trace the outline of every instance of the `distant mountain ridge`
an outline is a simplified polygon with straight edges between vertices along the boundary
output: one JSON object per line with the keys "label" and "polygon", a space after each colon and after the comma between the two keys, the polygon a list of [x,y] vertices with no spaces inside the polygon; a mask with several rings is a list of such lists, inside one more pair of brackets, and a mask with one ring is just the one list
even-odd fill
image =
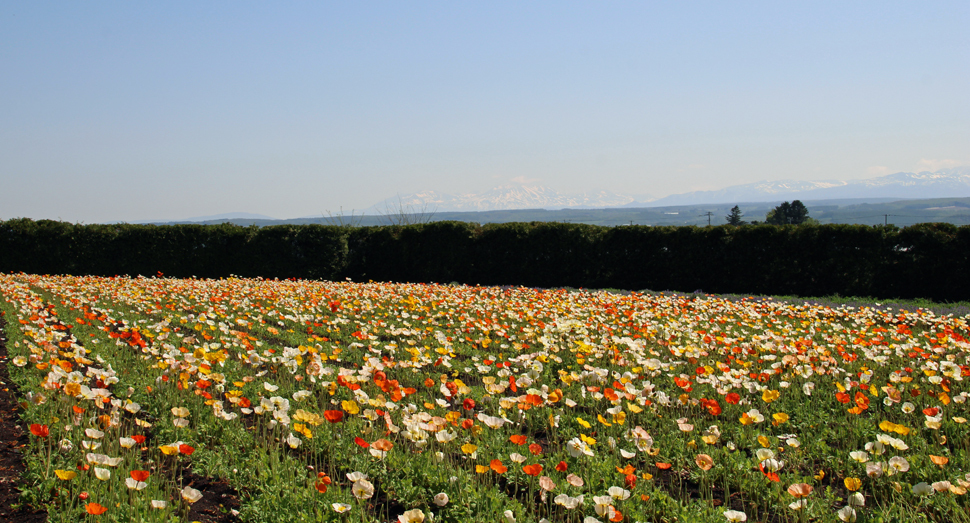
{"label": "distant mountain ridge", "polygon": [[794,180],[766,181],[730,186],[719,190],[699,191],[671,195],[656,199],[637,199],[632,196],[606,191],[592,191],[575,194],[565,194],[544,186],[504,185],[479,193],[450,194],[427,191],[385,200],[364,211],[368,213],[391,213],[403,210],[413,212],[427,211],[446,212],[509,210],[518,209],[583,209],[625,207],[657,207],[685,205],[780,201],[797,199],[806,200],[862,199],[885,198],[916,199],[950,197],[970,197],[970,167],[965,166],[929,172],[901,172],[868,179],[844,181],[839,180],[805,181]]}
{"label": "distant mountain ridge", "polygon": [[813,200],[868,198],[892,198],[909,199],[970,196],[970,167],[958,167],[931,172],[925,171],[917,173],[900,172],[870,179],[843,181],[836,180],[818,181],[798,181],[794,180],[768,181],[732,186],[720,190],[698,191],[673,195],[643,203],[647,206],[687,205],[713,203],[779,201],[796,199]]}

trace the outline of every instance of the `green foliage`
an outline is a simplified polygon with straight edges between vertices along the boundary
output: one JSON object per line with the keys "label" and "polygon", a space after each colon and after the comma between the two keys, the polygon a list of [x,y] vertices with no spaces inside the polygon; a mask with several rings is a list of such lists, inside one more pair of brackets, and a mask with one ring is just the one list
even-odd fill
{"label": "green foliage", "polygon": [[795,200],[790,203],[786,201],[768,212],[766,216],[765,222],[774,225],[798,225],[804,223],[809,219],[808,210],[800,200]]}
{"label": "green foliage", "polygon": [[735,205],[730,211],[729,215],[725,216],[725,219],[729,225],[739,226],[748,223],[742,220],[743,215],[739,207],[740,206]]}

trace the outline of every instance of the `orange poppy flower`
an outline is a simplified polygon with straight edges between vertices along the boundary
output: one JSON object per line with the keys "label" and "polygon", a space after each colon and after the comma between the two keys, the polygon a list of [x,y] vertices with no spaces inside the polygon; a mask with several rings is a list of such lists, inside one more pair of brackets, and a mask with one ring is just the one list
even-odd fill
{"label": "orange poppy flower", "polygon": [[490,463],[490,468],[495,472],[499,474],[503,474],[508,470],[506,466],[503,465],[501,461],[497,459],[493,459]]}
{"label": "orange poppy flower", "polygon": [[663,470],[667,470],[671,468],[672,464],[668,463],[658,462],[654,464],[656,465],[658,469]]}
{"label": "orange poppy flower", "polygon": [[710,470],[713,466],[714,463],[712,457],[706,454],[700,454],[695,457],[695,462],[699,468],[705,471]]}
{"label": "orange poppy flower", "polygon": [[107,508],[97,503],[94,502],[86,504],[86,510],[89,514],[96,515],[100,515],[107,511]]}
{"label": "orange poppy flower", "polygon": [[373,441],[372,447],[382,452],[387,452],[391,450],[394,446],[393,442],[383,438]]}
{"label": "orange poppy flower", "polygon": [[509,437],[509,440],[513,443],[520,445],[524,444],[527,440],[526,436],[522,435],[513,435]]}
{"label": "orange poppy flower", "polygon": [[180,444],[182,445],[179,445],[178,449],[180,453],[188,456],[192,454],[195,450],[195,448],[189,445],[185,444]]}
{"label": "orange poppy flower", "polygon": [[948,463],[949,459],[943,456],[929,455],[932,462],[941,468]]}
{"label": "orange poppy flower", "polygon": [[542,453],[542,448],[539,444],[535,443],[534,443],[528,446],[530,452],[534,455],[538,455]]}
{"label": "orange poppy flower", "polygon": [[29,428],[32,434],[37,437],[44,438],[48,437],[49,433],[49,429],[47,425],[35,424],[31,424]]}
{"label": "orange poppy flower", "polygon": [[543,469],[542,465],[538,464],[533,464],[529,465],[523,466],[523,471],[527,474],[533,476],[537,476],[541,473]]}
{"label": "orange poppy flower", "polygon": [[340,422],[343,418],[343,411],[339,410],[328,410],[324,412],[324,418],[328,421],[332,423],[336,423]]}
{"label": "orange poppy flower", "polygon": [[556,470],[560,472],[564,472],[568,469],[568,465],[563,461],[561,461],[556,465],[555,470]]}
{"label": "orange poppy flower", "polygon": [[359,437],[355,437],[354,442],[359,446],[363,448],[369,448],[370,444],[365,440]]}
{"label": "orange poppy flower", "polygon": [[802,498],[808,496],[812,492],[813,488],[812,486],[804,483],[799,483],[790,485],[787,490],[789,494],[790,494],[797,498]]}
{"label": "orange poppy flower", "polygon": [[315,482],[315,488],[321,493],[326,493],[328,486],[332,483],[332,479],[324,472],[320,472],[317,474],[317,478]]}

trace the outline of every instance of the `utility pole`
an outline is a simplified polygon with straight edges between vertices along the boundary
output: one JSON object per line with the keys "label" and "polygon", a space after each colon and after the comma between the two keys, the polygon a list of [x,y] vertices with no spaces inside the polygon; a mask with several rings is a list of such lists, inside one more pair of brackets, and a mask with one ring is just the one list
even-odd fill
{"label": "utility pole", "polygon": [[711,217],[713,214],[712,212],[708,211],[708,212],[702,215],[699,215],[699,217],[701,217],[706,216],[708,219],[708,226],[711,226]]}

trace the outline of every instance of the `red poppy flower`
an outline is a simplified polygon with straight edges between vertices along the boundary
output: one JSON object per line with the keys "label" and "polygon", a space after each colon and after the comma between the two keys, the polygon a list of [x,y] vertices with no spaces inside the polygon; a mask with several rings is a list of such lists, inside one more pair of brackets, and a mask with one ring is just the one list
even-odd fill
{"label": "red poppy flower", "polygon": [[732,392],[728,394],[727,394],[725,398],[725,401],[729,404],[735,405],[738,404],[741,398],[739,394],[737,393]]}
{"label": "red poppy flower", "polygon": [[635,488],[637,480],[636,475],[632,474],[627,474],[624,479],[626,487],[631,489]]}
{"label": "red poppy flower", "polygon": [[466,398],[463,402],[463,408],[466,410],[472,410],[475,408],[476,404],[474,400],[470,398]]}
{"label": "red poppy flower", "polygon": [[539,444],[535,443],[534,443],[528,446],[530,452],[534,455],[538,455],[542,453],[542,448]]}
{"label": "red poppy flower", "polygon": [[471,429],[474,425],[474,421],[470,419],[467,419],[463,420],[461,425],[463,429]]}
{"label": "red poppy flower", "polygon": [[134,435],[130,437],[137,442],[139,444],[141,444],[145,442],[146,438],[145,436],[141,435]]}
{"label": "red poppy flower", "polygon": [[49,433],[49,429],[47,425],[35,424],[31,424],[29,428],[32,434],[37,437],[44,438],[48,437]]}
{"label": "red poppy flower", "polygon": [[758,465],[763,474],[770,480],[774,482],[780,482],[780,476],[776,472],[772,472],[769,470],[766,471],[763,465]]}
{"label": "red poppy flower", "polygon": [[328,410],[324,412],[324,416],[327,421],[334,423],[340,422],[343,418],[343,411],[337,410]]}
{"label": "red poppy flower", "polygon": [[147,480],[150,476],[150,472],[145,470],[130,470],[130,476],[136,481],[143,482]]}
{"label": "red poppy flower", "polygon": [[355,437],[354,442],[359,446],[363,448],[368,448],[370,445],[367,441],[359,437]]}
{"label": "red poppy flower", "polygon": [[556,465],[555,469],[560,472],[564,472],[568,469],[568,465],[564,461],[560,461],[559,464]]}
{"label": "red poppy flower", "polygon": [[180,453],[188,456],[192,454],[195,450],[195,448],[191,446],[186,444],[181,444],[183,445],[179,445],[179,451]]}
{"label": "red poppy flower", "polygon": [[716,416],[720,414],[722,410],[717,401],[713,400],[705,399],[701,399],[700,402],[704,408],[706,408],[711,415]]}

